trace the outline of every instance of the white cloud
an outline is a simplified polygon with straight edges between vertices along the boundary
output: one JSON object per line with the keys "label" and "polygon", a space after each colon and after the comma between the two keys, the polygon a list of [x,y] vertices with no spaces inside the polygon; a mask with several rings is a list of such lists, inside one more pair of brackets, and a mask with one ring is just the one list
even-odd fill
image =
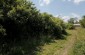
{"label": "white cloud", "polygon": [[40,6],[49,5],[51,2],[51,0],[39,0],[39,2]]}
{"label": "white cloud", "polygon": [[76,18],[76,20],[82,19],[81,18],[81,16],[75,13],[71,13],[72,17],[75,18]]}
{"label": "white cloud", "polygon": [[81,17],[79,15],[75,13],[71,13],[72,16],[75,17],[79,17],[77,18]]}
{"label": "white cloud", "polygon": [[44,6],[43,2],[42,4],[41,2],[40,6]]}
{"label": "white cloud", "polygon": [[67,16],[63,16],[62,19],[65,19],[63,20],[68,19],[71,17]]}
{"label": "white cloud", "polygon": [[53,17],[57,17],[61,18],[62,14],[58,14],[60,15],[56,15]]}
{"label": "white cloud", "polygon": [[70,2],[72,0],[67,0]]}
{"label": "white cloud", "polygon": [[61,0],[64,1],[69,1],[70,2],[72,0]]}
{"label": "white cloud", "polygon": [[76,4],[79,4],[80,2],[84,2],[85,0],[74,0],[75,5]]}
{"label": "white cloud", "polygon": [[59,15],[55,15],[54,17],[59,17]]}
{"label": "white cloud", "polygon": [[70,16],[64,16],[61,14],[53,16],[56,17],[62,18],[62,21],[63,19],[66,23],[70,18]]}
{"label": "white cloud", "polygon": [[80,4],[81,2],[85,2],[85,0],[63,0],[61,1],[66,1],[75,3],[76,4]]}
{"label": "white cloud", "polygon": [[63,0],[61,1],[65,1],[67,0]]}
{"label": "white cloud", "polygon": [[70,16],[63,16],[62,18],[66,23],[70,18]]}
{"label": "white cloud", "polygon": [[61,16],[62,19],[66,22],[71,18],[76,18],[74,19],[79,21],[81,18],[81,16],[75,13],[72,13],[68,16]]}

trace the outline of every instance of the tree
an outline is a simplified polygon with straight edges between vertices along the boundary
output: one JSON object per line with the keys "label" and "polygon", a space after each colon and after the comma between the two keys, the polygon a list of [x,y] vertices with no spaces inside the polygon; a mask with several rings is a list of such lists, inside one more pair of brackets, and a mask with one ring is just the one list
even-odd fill
{"label": "tree", "polygon": [[[22,49],[19,49],[21,48],[23,48],[20,42],[24,43],[22,42],[24,42],[24,38],[26,42],[28,40],[29,42],[27,44],[29,48],[26,48],[29,50],[27,51],[23,50],[23,51],[25,51],[25,53],[28,53],[32,51],[33,50],[30,50],[35,47],[34,46],[36,47],[34,43],[38,42],[37,41],[33,42],[34,39],[37,39],[38,34],[36,34],[37,36],[34,35],[34,33],[40,33],[39,30],[40,27],[42,27],[40,21],[42,21],[41,18],[41,16],[39,12],[36,8],[32,3],[32,2],[25,0],[0,0],[0,54],[3,55],[17,55],[17,54],[21,55],[23,54],[22,51]],[[18,46],[17,48],[16,44],[18,44]],[[18,47],[20,46],[20,48],[19,48]],[[25,47],[24,49],[26,49]],[[31,55],[30,53],[29,55]],[[31,49],[30,48],[31,46]],[[16,48],[18,49],[15,49]]]}
{"label": "tree", "polygon": [[68,23],[74,24],[75,18],[70,18],[68,21]]}
{"label": "tree", "polygon": [[71,23],[66,23],[66,28],[72,30],[70,29],[75,29],[74,25]]}

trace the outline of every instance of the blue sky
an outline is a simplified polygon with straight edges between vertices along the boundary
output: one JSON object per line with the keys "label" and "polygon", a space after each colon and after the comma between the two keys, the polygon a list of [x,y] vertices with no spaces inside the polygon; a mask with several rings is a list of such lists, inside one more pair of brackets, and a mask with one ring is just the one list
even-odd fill
{"label": "blue sky", "polygon": [[61,18],[65,20],[65,21],[69,19],[70,17],[74,17],[81,18],[84,14],[85,16],[85,0],[31,0],[35,5],[36,6],[39,11],[40,9],[40,12],[47,12],[57,17],[58,16],[63,17]]}

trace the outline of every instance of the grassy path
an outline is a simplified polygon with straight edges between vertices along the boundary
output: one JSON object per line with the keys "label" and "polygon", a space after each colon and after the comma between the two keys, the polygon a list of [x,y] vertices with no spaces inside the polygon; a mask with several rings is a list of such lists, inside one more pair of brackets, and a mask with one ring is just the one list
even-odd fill
{"label": "grassy path", "polygon": [[59,50],[57,51],[59,52],[56,52],[52,55],[68,55],[69,51],[73,46],[76,41],[77,35],[77,31],[75,30],[71,30],[67,32],[71,33],[69,34],[71,35],[67,37],[70,37],[66,39],[68,40],[64,43],[64,47]]}
{"label": "grassy path", "polygon": [[85,54],[85,28],[77,28],[76,32],[77,30],[77,36],[75,44],[71,49],[68,55],[85,55],[84,52]]}
{"label": "grassy path", "polygon": [[76,43],[77,39],[82,38],[79,36],[81,36],[85,33],[83,32],[82,34],[83,29],[79,28],[78,28],[74,30],[67,30],[68,34],[69,32],[69,36],[66,36],[68,37],[64,40],[55,40],[55,42],[48,44],[47,44],[43,46],[42,47],[41,45],[42,49],[40,53],[39,51],[37,55],[69,55],[70,50],[73,48],[75,43]]}

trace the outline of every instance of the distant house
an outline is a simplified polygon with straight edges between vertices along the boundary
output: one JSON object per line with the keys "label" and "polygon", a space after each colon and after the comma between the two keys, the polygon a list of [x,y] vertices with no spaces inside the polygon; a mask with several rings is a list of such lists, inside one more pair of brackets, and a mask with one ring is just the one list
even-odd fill
{"label": "distant house", "polygon": [[79,24],[74,24],[75,27],[81,27],[81,25]]}

